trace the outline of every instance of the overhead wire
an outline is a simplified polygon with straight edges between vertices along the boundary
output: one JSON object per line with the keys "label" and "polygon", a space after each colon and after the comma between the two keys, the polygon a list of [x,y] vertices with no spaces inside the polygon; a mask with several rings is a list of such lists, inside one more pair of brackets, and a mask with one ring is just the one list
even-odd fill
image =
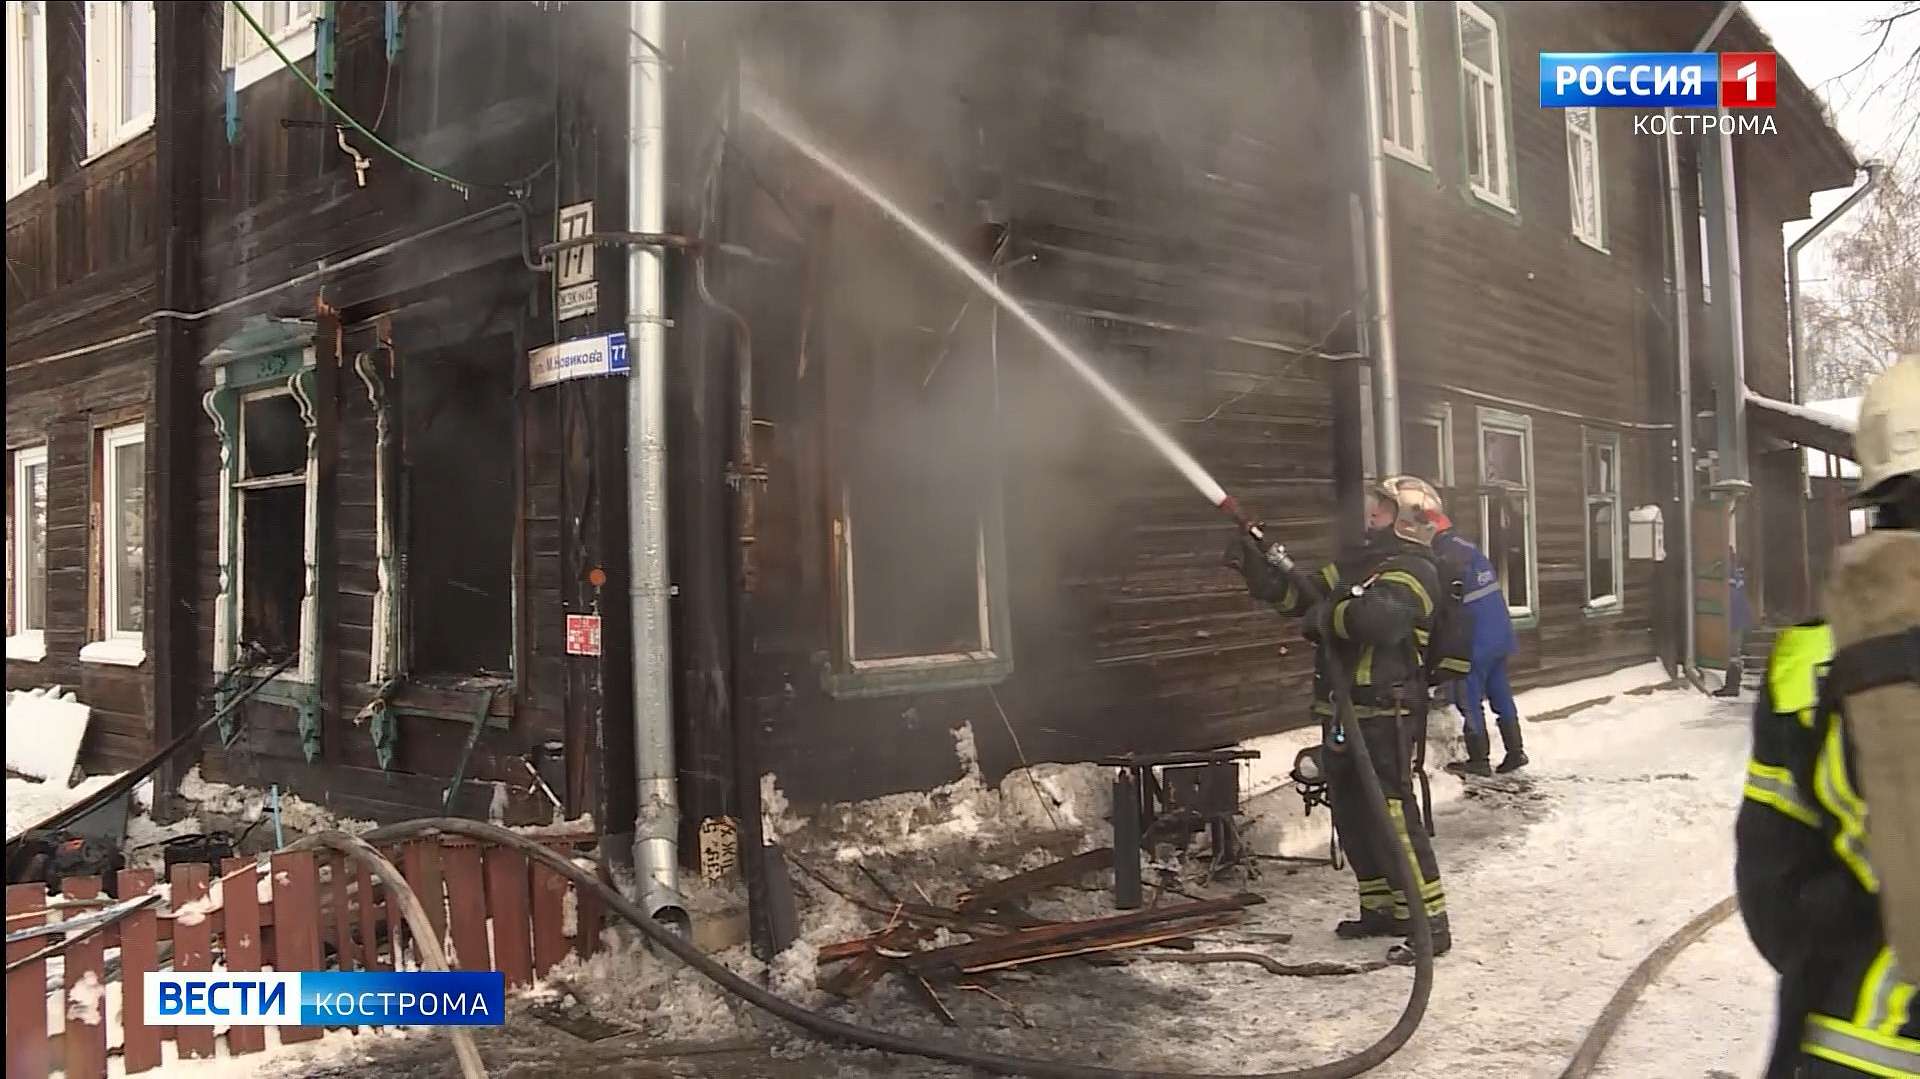
{"label": "overhead wire", "polygon": [[[277,58],[319,101],[346,125],[370,140],[382,150],[406,166],[445,184],[464,196],[477,189],[497,190],[517,200],[525,195],[525,179],[519,185],[463,180],[419,161],[393,146],[349,113],[329,95],[320,89],[316,82],[293,62],[251,11],[238,0],[229,0],[229,7],[239,15]],[[544,166],[533,175],[545,170]]]}

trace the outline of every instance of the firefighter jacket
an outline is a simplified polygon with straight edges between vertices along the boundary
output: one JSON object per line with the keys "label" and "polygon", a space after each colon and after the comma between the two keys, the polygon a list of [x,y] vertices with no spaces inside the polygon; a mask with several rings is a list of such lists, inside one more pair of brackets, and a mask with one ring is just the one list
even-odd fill
{"label": "firefighter jacket", "polygon": [[1451,528],[1434,537],[1433,550],[1438,562],[1463,584],[1461,604],[1472,625],[1472,644],[1471,659],[1475,665],[1509,656],[1516,647],[1510,612],[1498,578],[1489,559],[1471,542]]}
{"label": "firefighter jacket", "polygon": [[[1311,574],[1302,570],[1289,576],[1256,559],[1244,567],[1252,596],[1273,603],[1282,614],[1317,619],[1319,606],[1330,603],[1333,642],[1353,680],[1352,695],[1356,719],[1393,714],[1428,696],[1420,651],[1427,643],[1441,583],[1435,562],[1427,547],[1381,532],[1359,549]],[[1316,657],[1313,711],[1323,717],[1332,715],[1329,684],[1323,657]]]}
{"label": "firefighter jacket", "polygon": [[1777,639],[1754,719],[1753,746],[1736,827],[1738,895],[1742,913],[1757,950],[1780,975],[1778,1034],[1767,1079],[1786,1079],[1799,1061],[1813,1058],[1870,1076],[1920,1076],[1920,1013],[1915,984],[1886,943],[1879,914],[1879,886],[1866,848],[1866,808],[1858,793],[1843,716],[1821,688],[1834,648],[1831,628],[1823,623],[1787,628]]}

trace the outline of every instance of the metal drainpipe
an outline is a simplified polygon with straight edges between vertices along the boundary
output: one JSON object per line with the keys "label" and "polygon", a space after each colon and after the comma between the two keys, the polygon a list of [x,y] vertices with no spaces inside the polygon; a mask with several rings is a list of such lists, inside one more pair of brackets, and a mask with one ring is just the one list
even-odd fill
{"label": "metal drainpipe", "polygon": [[[1680,494],[1681,554],[1683,581],[1683,615],[1682,674],[1694,677],[1697,665],[1693,508],[1695,502],[1690,297],[1687,281],[1686,244],[1687,240],[1675,124],[1676,111],[1670,107],[1664,110],[1665,129],[1664,144],[1675,307],[1676,354],[1676,431]],[[1709,49],[1739,7],[1739,0],[1728,0],[1690,51],[1698,53]]]}
{"label": "metal drainpipe", "polygon": [[1376,432],[1377,469],[1380,476],[1396,475],[1401,469],[1401,453],[1396,336],[1393,317],[1386,180],[1379,117],[1381,91],[1374,59],[1376,46],[1371,0],[1358,0],[1356,5],[1360,24],[1360,62],[1363,70],[1367,172],[1366,180],[1370,215],[1369,241],[1371,255],[1372,315],[1377,328],[1373,335],[1374,369],[1372,373]]}
{"label": "metal drainpipe", "polygon": [[[672,710],[667,521],[663,250],[634,244],[627,251],[627,335],[633,363],[628,388],[627,486],[630,510],[629,538],[637,811],[634,858],[643,905],[653,917],[686,928],[689,919],[678,886],[678,842],[680,819]],[[631,231],[664,232],[664,63],[650,46],[663,42],[664,0],[630,0],[628,5],[629,111],[627,219]]]}
{"label": "metal drainpipe", "polygon": [[1682,673],[1692,673],[1696,666],[1693,529],[1694,481],[1693,410],[1691,379],[1691,351],[1690,296],[1687,277],[1686,242],[1677,140],[1674,134],[1674,110],[1667,109],[1664,149],[1670,230],[1676,341],[1677,421],[1675,426],[1680,487],[1681,565],[1684,585],[1683,639],[1681,653]]}
{"label": "metal drainpipe", "polygon": [[1874,190],[1883,179],[1885,166],[1877,161],[1864,164],[1867,179],[1837,207],[1793,242],[1788,249],[1790,344],[1791,349],[1793,386],[1792,400],[1797,404],[1805,403],[1810,375],[1805,348],[1803,320],[1800,311],[1800,280],[1799,257],[1802,249],[1816,239]]}

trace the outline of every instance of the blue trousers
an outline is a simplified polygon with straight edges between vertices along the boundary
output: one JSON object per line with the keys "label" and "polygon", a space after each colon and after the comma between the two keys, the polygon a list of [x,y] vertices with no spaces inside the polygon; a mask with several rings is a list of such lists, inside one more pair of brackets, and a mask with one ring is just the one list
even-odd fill
{"label": "blue trousers", "polygon": [[1464,732],[1469,735],[1486,736],[1485,703],[1490,702],[1497,718],[1517,719],[1518,715],[1507,673],[1507,656],[1488,659],[1475,658],[1467,676],[1455,682],[1454,704],[1462,714]]}

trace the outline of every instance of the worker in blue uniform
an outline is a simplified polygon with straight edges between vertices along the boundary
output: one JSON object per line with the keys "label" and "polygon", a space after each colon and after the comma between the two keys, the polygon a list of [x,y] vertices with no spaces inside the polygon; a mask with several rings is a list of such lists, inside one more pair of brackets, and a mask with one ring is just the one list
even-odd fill
{"label": "worker in blue uniform", "polygon": [[1489,559],[1442,515],[1441,530],[1432,541],[1435,557],[1463,584],[1462,603],[1472,624],[1471,670],[1453,684],[1454,702],[1463,717],[1463,732],[1468,758],[1448,764],[1448,771],[1487,777],[1495,772],[1490,763],[1490,740],[1486,725],[1485,704],[1492,703],[1505,754],[1497,770],[1503,774],[1528,765],[1519,716],[1508,677],[1507,662],[1516,644],[1505,594]]}

